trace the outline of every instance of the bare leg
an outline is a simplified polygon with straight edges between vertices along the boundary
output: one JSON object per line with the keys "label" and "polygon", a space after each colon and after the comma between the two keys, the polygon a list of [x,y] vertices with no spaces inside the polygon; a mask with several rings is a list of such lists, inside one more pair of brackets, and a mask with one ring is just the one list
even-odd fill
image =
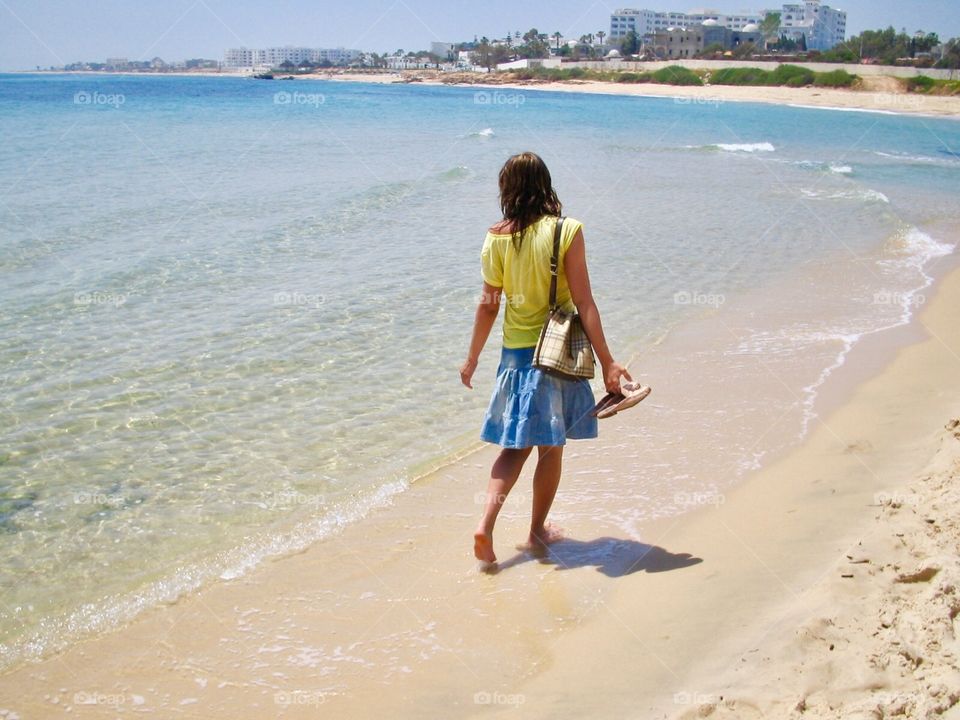
{"label": "bare leg", "polygon": [[488,485],[485,508],[482,518],[474,535],[475,543],[474,548],[477,559],[485,563],[492,563],[496,561],[492,538],[494,526],[502,504],[513,487],[532,448],[522,449],[503,449],[494,463]]}
{"label": "bare leg", "polygon": [[530,532],[528,539],[527,550],[542,550],[548,545],[562,538],[562,532],[556,527],[545,522],[555,497],[561,477],[563,446],[538,446],[539,456],[533,480],[533,499]]}

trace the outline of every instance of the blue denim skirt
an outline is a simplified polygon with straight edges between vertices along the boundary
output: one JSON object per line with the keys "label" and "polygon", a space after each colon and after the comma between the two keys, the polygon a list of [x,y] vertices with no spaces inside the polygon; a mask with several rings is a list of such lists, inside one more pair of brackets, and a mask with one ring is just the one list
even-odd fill
{"label": "blue denim skirt", "polygon": [[503,348],[495,385],[481,432],[481,439],[508,448],[516,449],[537,446],[563,446],[567,439],[585,439],[596,438],[598,433],[597,420],[591,413],[596,403],[589,381],[567,379],[545,372],[531,365],[535,347],[514,349]]}

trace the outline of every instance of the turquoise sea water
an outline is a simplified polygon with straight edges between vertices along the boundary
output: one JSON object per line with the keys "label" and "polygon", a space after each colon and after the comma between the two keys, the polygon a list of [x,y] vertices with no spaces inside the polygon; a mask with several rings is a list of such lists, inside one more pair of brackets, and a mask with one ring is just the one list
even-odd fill
{"label": "turquoise sea water", "polygon": [[[744,104],[526,91],[225,78],[0,75],[0,490],[0,663],[36,655],[219,577],[236,577],[262,559],[313,543],[400,493],[422,469],[475,441],[496,363],[496,336],[490,342],[472,394],[461,389],[456,372],[469,339],[484,229],[498,218],[496,173],[509,154],[532,148],[546,159],[567,213],[584,221],[593,283],[612,345],[623,358],[646,353],[689,323],[714,312],[739,328],[735,343],[704,348],[704,357],[673,358],[689,375],[734,377],[748,357],[760,357],[792,388],[797,436],[815,417],[817,391],[860,337],[908,321],[923,299],[932,266],[953,249],[960,184],[960,123],[941,119]],[[691,413],[674,444],[714,454],[746,471],[765,448],[732,444],[713,418]],[[662,513],[678,511],[650,478],[645,491]],[[746,417],[769,403],[746,393],[737,410]],[[694,478],[677,455],[668,479]]]}

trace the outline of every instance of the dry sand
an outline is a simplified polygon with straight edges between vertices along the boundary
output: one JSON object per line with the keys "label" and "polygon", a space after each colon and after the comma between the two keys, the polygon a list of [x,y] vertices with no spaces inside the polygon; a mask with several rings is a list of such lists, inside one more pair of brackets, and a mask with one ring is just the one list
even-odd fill
{"label": "dry sand", "polygon": [[545,82],[541,81],[511,82],[508,75],[457,74],[452,76],[428,72],[405,71],[378,75],[345,73],[307,76],[312,78],[362,82],[401,83],[413,80],[427,84],[444,84],[489,89],[507,89],[515,91],[540,90],[560,92],[580,92],[647,97],[669,97],[685,104],[715,105],[725,102],[756,102],[829,108],[955,117],[960,116],[960,96],[938,96],[904,92],[894,79],[881,76],[863,78],[863,87],[857,90],[809,87],[804,88],[720,86],[689,87],[653,84],[626,84],[596,81]]}
{"label": "dry sand", "polygon": [[960,711],[960,641],[957,633],[960,604],[960,419],[953,417],[939,434],[940,446],[929,466],[904,488],[875,494],[874,524],[830,567],[824,577],[789,603],[782,619],[770,625],[765,636],[733,663],[727,673],[699,697],[690,694],[687,699],[697,706],[681,714],[683,718],[711,717],[723,720],[769,717],[876,719],[892,717],[935,718],[953,708]]}

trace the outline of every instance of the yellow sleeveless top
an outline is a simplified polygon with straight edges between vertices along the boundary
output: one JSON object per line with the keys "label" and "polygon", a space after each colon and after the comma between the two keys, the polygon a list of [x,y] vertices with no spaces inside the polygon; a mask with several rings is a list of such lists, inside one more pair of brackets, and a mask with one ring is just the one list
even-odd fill
{"label": "yellow sleeveless top", "polygon": [[[503,326],[503,346],[512,349],[536,346],[548,311],[550,279],[550,264],[557,217],[545,216],[526,228],[519,252],[516,250],[510,233],[487,233],[481,253],[481,266],[483,281],[504,291],[500,302],[506,306]],[[565,255],[576,234],[584,226],[578,221],[569,217],[564,220],[560,245],[557,291],[557,303],[569,311],[574,310],[564,268]]]}

